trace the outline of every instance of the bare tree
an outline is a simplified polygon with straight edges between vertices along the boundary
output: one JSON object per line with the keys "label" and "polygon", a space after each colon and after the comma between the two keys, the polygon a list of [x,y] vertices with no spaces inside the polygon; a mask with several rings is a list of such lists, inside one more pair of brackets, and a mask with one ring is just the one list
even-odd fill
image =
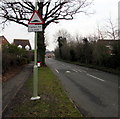
{"label": "bare tree", "polygon": [[116,25],[115,23],[114,25],[113,19],[112,21],[111,16],[107,21],[106,25],[105,26],[105,32],[108,37],[114,40],[118,39],[118,29]]}
{"label": "bare tree", "polygon": [[71,34],[66,30],[65,29],[62,29],[58,30],[54,36],[55,37],[55,43],[57,40],[56,39],[58,39],[58,37],[66,38],[67,42],[71,41],[73,38]]}
{"label": "bare tree", "polygon": [[[55,1],[50,0],[46,0],[44,3],[39,1],[37,4],[38,8],[38,12],[42,17],[45,23],[43,26],[43,32],[39,32],[38,35],[38,60],[43,61],[41,62],[45,63],[45,44],[45,40],[44,35],[45,29],[49,24],[54,22],[55,23],[59,23],[60,20],[71,20],[73,19],[75,14],[80,13],[87,13],[88,7],[92,4],[92,0],[91,2],[88,2],[88,0],[53,0]],[[14,0],[14,2],[9,2],[6,0],[1,0],[0,3],[0,18],[3,18],[2,22],[3,26],[8,22],[6,21],[11,21],[25,26],[28,27],[28,22],[30,18],[31,14],[35,10],[35,6],[33,4],[32,0],[24,0],[18,1],[20,0]]]}
{"label": "bare tree", "polygon": [[[99,39],[105,40],[104,39],[106,38],[106,34],[104,30],[99,27],[101,26],[97,25],[98,38]],[[103,27],[102,26],[102,28],[103,28]]]}
{"label": "bare tree", "polygon": [[98,37],[96,34],[97,33],[92,33],[94,34],[90,34],[86,37],[88,38],[89,42],[95,42],[100,39]]}

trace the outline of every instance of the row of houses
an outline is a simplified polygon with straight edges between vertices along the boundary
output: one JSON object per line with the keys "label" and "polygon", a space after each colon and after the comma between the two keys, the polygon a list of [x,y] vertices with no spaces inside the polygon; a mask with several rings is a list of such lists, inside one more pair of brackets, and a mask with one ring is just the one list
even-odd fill
{"label": "row of houses", "polygon": [[[12,44],[18,46],[16,47],[22,48],[28,50],[32,50],[31,44],[30,44],[29,40],[25,39],[27,40],[21,39],[14,39]],[[0,36],[0,45],[3,45],[10,44],[7,39],[3,36]]]}
{"label": "row of houses", "polygon": [[98,40],[97,42],[102,45],[103,45],[107,46],[105,47],[108,48],[108,52],[110,55],[114,55],[113,52],[113,45],[116,44],[120,44],[120,40]]}
{"label": "row of houses", "polygon": [[[14,39],[12,44],[16,45],[17,47],[25,49],[29,51],[32,50],[31,44],[30,44],[29,40],[25,39],[27,40],[23,39]],[[111,40],[107,39],[105,40],[100,40],[96,41],[100,44],[104,44],[108,49],[109,47],[109,50],[113,50],[112,49],[113,44],[118,43],[120,43],[120,40]],[[0,45],[10,44],[8,41],[4,36],[0,36]],[[54,52],[52,52],[48,50],[46,52],[46,57],[51,58],[49,57],[54,57]]]}
{"label": "row of houses", "polygon": [[[25,39],[27,40],[23,39],[14,39],[12,44],[15,45],[20,48],[26,49],[27,51],[31,51],[32,49],[31,45],[29,41],[30,40]],[[10,44],[7,39],[3,36],[0,36],[0,45],[3,45]],[[48,50],[46,50],[46,57],[49,58],[56,56],[54,54],[54,53]]]}
{"label": "row of houses", "polygon": [[117,43],[120,43],[120,40],[111,40],[108,39],[104,40],[98,40],[98,41],[99,44],[103,44],[107,47],[111,47],[113,45]]}

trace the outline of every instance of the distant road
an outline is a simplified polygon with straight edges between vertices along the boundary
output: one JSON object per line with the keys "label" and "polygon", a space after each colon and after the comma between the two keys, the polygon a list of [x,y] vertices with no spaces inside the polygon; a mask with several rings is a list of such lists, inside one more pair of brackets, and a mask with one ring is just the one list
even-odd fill
{"label": "distant road", "polygon": [[108,73],[94,69],[88,68],[83,67],[67,63],[62,62],[49,58],[50,59],[46,59],[46,62],[49,67],[51,67],[54,72],[59,78],[64,88],[68,93],[68,94],[75,103],[81,112],[87,117],[118,117],[118,89],[120,89],[120,86],[118,86],[118,78],[120,81],[120,77],[119,76]]}

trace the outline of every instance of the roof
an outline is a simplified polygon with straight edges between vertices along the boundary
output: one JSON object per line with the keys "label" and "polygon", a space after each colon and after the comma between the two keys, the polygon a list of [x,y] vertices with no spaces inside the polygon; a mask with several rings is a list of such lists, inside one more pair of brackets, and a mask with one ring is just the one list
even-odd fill
{"label": "roof", "polygon": [[14,39],[13,44],[17,46],[21,45],[24,49],[26,49],[24,48],[28,45],[30,48],[31,51],[31,46],[29,40],[25,39]]}
{"label": "roof", "polygon": [[105,39],[107,40],[98,40],[98,43],[107,44],[111,45],[112,44],[116,43],[120,43],[120,40],[111,40]]}
{"label": "roof", "polygon": [[9,44],[8,40],[3,36],[0,36],[0,44],[5,45],[5,44]]}

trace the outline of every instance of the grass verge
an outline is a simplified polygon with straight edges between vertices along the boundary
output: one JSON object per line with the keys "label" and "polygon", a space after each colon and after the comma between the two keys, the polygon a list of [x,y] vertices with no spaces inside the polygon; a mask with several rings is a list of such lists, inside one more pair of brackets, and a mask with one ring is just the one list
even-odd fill
{"label": "grass verge", "polygon": [[41,98],[40,100],[34,101],[30,101],[30,99],[32,96],[32,78],[26,81],[26,82],[22,88],[13,100],[9,107],[7,112],[5,115],[5,117],[27,117],[25,118],[34,117],[82,117],[82,116],[78,110],[76,109],[74,105],[69,99],[61,86],[60,82],[50,69],[48,67],[44,67],[39,69],[39,90],[38,88],[39,95]]}

